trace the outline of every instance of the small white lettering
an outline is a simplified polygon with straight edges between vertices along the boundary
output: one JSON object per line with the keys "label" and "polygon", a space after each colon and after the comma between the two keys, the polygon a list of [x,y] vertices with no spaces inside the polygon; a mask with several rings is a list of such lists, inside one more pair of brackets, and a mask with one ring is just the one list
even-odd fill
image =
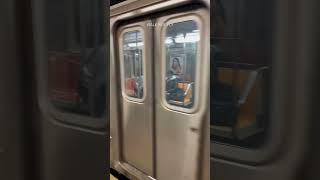
{"label": "small white lettering", "polygon": [[147,26],[150,27],[158,27],[167,26],[171,26],[174,24],[160,23],[154,23],[150,22],[152,23],[147,23]]}

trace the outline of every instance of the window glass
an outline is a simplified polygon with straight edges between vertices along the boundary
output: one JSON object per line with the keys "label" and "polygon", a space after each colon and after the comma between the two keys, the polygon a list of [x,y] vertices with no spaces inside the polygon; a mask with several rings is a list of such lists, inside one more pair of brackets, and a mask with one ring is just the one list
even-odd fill
{"label": "window glass", "polygon": [[175,23],[168,26],[166,30],[165,44],[166,60],[166,79],[165,77],[166,85],[165,92],[167,103],[171,105],[187,108],[192,108],[194,104],[195,98],[195,92],[196,66],[198,50],[198,44],[200,40],[200,32],[196,22],[194,21],[185,21],[183,22]]}
{"label": "window glass", "polygon": [[124,86],[126,95],[130,97],[141,99],[143,98],[144,89],[143,66],[143,50],[144,46],[143,41],[143,36],[141,32],[139,31],[130,31],[132,32],[128,32],[124,33],[123,38],[123,57],[124,63],[123,61],[124,69]]}
{"label": "window glass", "polygon": [[96,117],[102,116],[106,108],[106,53],[104,23],[105,23],[103,1],[56,0],[54,1],[46,1],[46,42],[48,61],[48,93],[49,99],[54,106],[59,109],[64,111]]}
{"label": "window glass", "polygon": [[269,122],[268,107],[270,100],[269,92],[270,86],[269,78],[271,69],[272,43],[272,14],[271,1],[249,0],[215,0],[214,5],[213,17],[211,21],[212,25],[211,38],[211,128],[211,136],[214,141],[252,148],[258,147],[264,143]]}

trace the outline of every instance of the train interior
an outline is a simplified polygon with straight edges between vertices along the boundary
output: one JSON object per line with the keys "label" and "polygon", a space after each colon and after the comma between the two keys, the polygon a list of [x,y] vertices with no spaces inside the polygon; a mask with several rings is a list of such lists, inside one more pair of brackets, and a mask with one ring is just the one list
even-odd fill
{"label": "train interior", "polygon": [[124,50],[125,78],[125,84],[126,94],[130,96],[131,97],[138,98],[142,98],[143,96],[143,86],[144,88],[143,81],[143,56],[142,52],[143,42],[142,33],[138,31],[134,31],[132,32],[127,32],[124,36],[123,43],[125,47],[124,46]]}
{"label": "train interior", "polygon": [[167,60],[166,65],[167,69],[166,78],[166,98],[169,103],[175,105],[191,108],[194,103],[194,95],[195,81],[196,58],[197,54],[198,42],[200,38],[199,29],[194,21],[186,21],[184,22],[178,23],[172,26],[167,29],[166,38],[166,58]]}

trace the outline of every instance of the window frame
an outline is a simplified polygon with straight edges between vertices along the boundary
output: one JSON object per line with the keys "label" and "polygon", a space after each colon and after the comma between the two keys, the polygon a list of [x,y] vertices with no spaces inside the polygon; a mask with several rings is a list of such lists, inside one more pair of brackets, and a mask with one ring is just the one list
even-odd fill
{"label": "window frame", "polygon": [[[59,124],[63,126],[69,126],[73,128],[80,128],[83,130],[93,130],[104,131],[106,127],[105,119],[107,116],[105,113],[98,117],[92,117],[88,115],[83,114],[69,111],[62,108],[62,110],[54,105],[49,96],[49,79],[48,75],[49,71],[49,60],[47,54],[48,50],[47,47],[42,47],[37,53],[38,58],[36,60],[37,73],[37,77],[39,82],[38,86],[39,90],[38,96],[39,100],[38,102],[41,110],[44,114],[44,116],[49,116],[48,118],[51,122],[55,124]],[[106,110],[105,112],[107,112],[107,108]],[[42,60],[45,59],[45,61]]]}
{"label": "window frame", "polygon": [[[146,43],[145,34],[145,30],[142,25],[137,24],[133,24],[128,26],[124,26],[119,29],[119,33],[117,38],[119,47],[118,56],[119,54],[120,68],[120,73],[121,89],[121,93],[123,98],[131,102],[143,103],[145,101],[147,92],[146,77],[146,51],[145,47]],[[143,94],[142,98],[138,98],[129,96],[125,91],[125,75],[124,62],[123,43],[124,35],[129,32],[132,32],[135,31],[141,32],[143,39],[143,43],[142,54],[143,54],[142,58],[142,63],[143,69],[142,67],[143,73]]]}
{"label": "window frame", "polygon": [[[42,72],[38,74],[44,74],[46,78],[41,78],[39,79],[44,81],[45,87],[44,89],[45,93],[41,95],[41,94],[38,96],[44,96],[43,98],[39,98],[40,100],[42,99],[47,102],[45,103],[40,103],[42,107],[47,107],[44,109],[48,109],[48,113],[51,115],[56,122],[53,123],[61,123],[61,125],[69,125],[73,126],[87,129],[100,130],[105,130],[106,125],[105,118],[108,116],[106,115],[107,109],[107,104],[105,107],[105,113],[98,117],[94,117],[84,114],[70,111],[64,108],[60,108],[55,105],[52,101],[49,96],[49,63],[48,50],[46,47],[45,51],[44,56],[46,60],[44,65],[40,65],[40,63],[36,63],[40,66],[45,67],[45,68],[38,67],[40,68]],[[108,87],[108,83],[106,81],[106,87]]]}
{"label": "window frame", "polygon": [[[94,117],[83,114],[71,112],[70,111],[57,108],[51,101],[49,97],[49,80],[48,76],[49,70],[48,64],[49,66],[48,51],[49,53],[48,45],[48,41],[47,37],[48,33],[46,23],[47,20],[45,16],[43,16],[46,2],[41,3],[43,4],[37,4],[34,13],[36,15],[34,19],[35,22],[33,27],[36,33],[34,33],[35,37],[34,43],[35,55],[35,77],[37,81],[36,85],[37,91],[36,98],[37,96],[37,103],[39,107],[39,111],[43,120],[46,120],[55,125],[67,128],[90,132],[97,134],[102,134],[105,132],[107,123],[105,120],[108,117],[106,113],[108,112],[107,107],[108,109],[107,103],[105,109],[105,113],[98,117]],[[106,93],[106,102],[108,102],[108,93]],[[101,46],[107,47],[106,41]],[[108,84],[106,84],[106,89],[108,89]],[[105,70],[108,71],[108,65]],[[105,27],[102,29],[107,30],[107,28]]]}
{"label": "window frame", "polygon": [[[291,127],[287,125],[292,123],[285,113],[287,109],[286,101],[288,100],[287,93],[289,88],[287,84],[289,76],[288,71],[288,63],[289,65],[288,55],[285,50],[287,48],[286,39],[286,32],[281,30],[286,27],[286,23],[283,23],[283,18],[280,20],[275,20],[273,16],[272,41],[272,53],[270,61],[270,73],[269,77],[270,81],[270,88],[268,93],[270,94],[268,106],[269,108],[269,124],[266,131],[266,135],[263,140],[265,142],[257,148],[248,148],[226,143],[215,141],[210,138],[210,157],[212,162],[225,162],[251,166],[251,165],[260,166],[275,158],[280,155],[280,152],[284,145],[287,138],[285,135],[289,132]],[[280,13],[278,11],[271,15],[275,16]]]}
{"label": "window frame", "polygon": [[[226,160],[232,162],[240,163],[248,165],[257,164],[263,164],[277,154],[278,150],[280,149],[284,142],[284,136],[287,132],[286,123],[288,123],[284,113],[286,108],[284,104],[286,100],[285,93],[287,89],[286,83],[287,75],[287,69],[283,59],[279,59],[279,54],[276,54],[274,58],[270,61],[272,62],[270,74],[270,102],[268,103],[269,111],[269,124],[266,130],[266,135],[263,140],[265,142],[257,148],[243,147],[210,139],[210,155],[212,159],[219,160]],[[210,127],[210,131],[212,131],[211,126]]]}
{"label": "window frame", "polygon": [[[196,112],[199,108],[201,104],[200,93],[200,88],[199,84],[201,83],[200,62],[200,60],[206,55],[203,55],[203,42],[204,44],[203,37],[204,31],[202,19],[196,14],[185,14],[183,15],[177,16],[167,19],[164,23],[165,25],[161,28],[160,41],[161,48],[160,52],[162,57],[161,60],[161,96],[161,102],[163,106],[171,110],[177,111],[179,112],[191,114]],[[167,102],[166,95],[166,85],[165,80],[167,73],[167,67],[166,63],[167,63],[166,53],[167,53],[165,44],[167,32],[167,28],[172,25],[175,24],[185,22],[187,21],[194,21],[198,27],[199,30],[200,40],[198,41],[196,57],[197,57],[195,64],[196,64],[195,70],[194,91],[194,103],[192,107],[191,108],[187,108],[173,105]]]}

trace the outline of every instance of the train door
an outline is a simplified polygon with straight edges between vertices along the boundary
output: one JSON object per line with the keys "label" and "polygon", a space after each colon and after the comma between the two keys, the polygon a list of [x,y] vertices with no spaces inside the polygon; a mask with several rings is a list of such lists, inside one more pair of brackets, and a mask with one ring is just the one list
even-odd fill
{"label": "train door", "polygon": [[52,1],[34,0],[32,3],[35,46],[35,58],[34,63],[36,71],[36,88],[35,95],[37,109],[34,113],[34,118],[37,118],[40,130],[39,161],[41,168],[38,172],[40,173],[40,179],[53,180],[59,180],[75,179],[79,180],[98,179],[105,179],[108,170],[106,166],[107,156],[107,114],[106,98],[107,90],[107,63],[106,20],[105,12],[108,7],[106,1],[102,0],[95,1],[77,0],[66,1],[62,0]]}
{"label": "train door", "polygon": [[153,167],[153,106],[154,102],[153,98],[152,73],[152,62],[153,64],[151,48],[146,47],[152,47],[152,38],[151,29],[146,26],[151,21],[143,21],[136,23],[127,25],[120,28],[118,32],[119,42],[119,51],[122,97],[121,103],[122,107],[121,124],[122,122],[122,152],[124,161],[130,164],[149,175],[154,176]]}
{"label": "train door", "polygon": [[204,44],[209,44],[209,40],[205,37],[209,37],[209,29],[204,25],[208,19],[207,11],[199,9],[192,12],[176,13],[121,26],[117,31],[119,50],[119,67],[121,79],[121,115],[122,157],[128,167],[132,167],[158,179],[200,179],[199,165],[202,157],[200,145],[204,136],[203,125],[209,120],[208,111],[209,97],[208,93],[209,79],[209,48]]}
{"label": "train door", "polygon": [[158,179],[179,179],[192,180],[205,178],[199,170],[207,168],[200,165],[201,157],[204,156],[209,160],[209,154],[202,154],[202,150],[205,146],[205,130],[209,121],[209,52],[209,27],[205,25],[209,22],[209,16],[206,10],[200,9],[191,11],[162,17],[156,20],[156,28],[155,32],[156,50],[155,57],[156,87],[155,92],[156,108],[156,127],[156,163]]}

